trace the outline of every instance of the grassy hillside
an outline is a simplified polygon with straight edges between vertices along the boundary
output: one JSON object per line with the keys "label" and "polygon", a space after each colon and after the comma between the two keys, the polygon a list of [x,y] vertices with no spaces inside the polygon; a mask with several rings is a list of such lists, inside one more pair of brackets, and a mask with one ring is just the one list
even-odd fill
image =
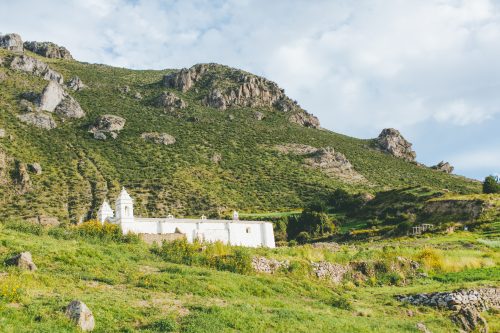
{"label": "grassy hillside", "polygon": [[[172,263],[167,257],[158,256],[143,243],[130,239],[124,242],[78,235],[61,228],[44,229],[31,225],[10,222],[0,225],[0,261],[20,251],[30,251],[38,268],[36,272],[21,271],[16,268],[0,266],[0,332],[76,332],[74,325],[63,315],[63,308],[74,298],[85,302],[93,312],[96,320],[96,332],[385,332],[417,332],[416,323],[424,323],[431,332],[453,332],[459,329],[452,324],[447,311],[401,304],[393,296],[400,294],[450,290],[483,286],[498,286],[500,274],[499,269],[498,242],[481,234],[461,233],[433,238],[403,239],[378,243],[358,243],[332,250],[306,246],[289,248],[244,250],[246,256],[258,255],[290,261],[290,269],[272,274],[246,272],[242,274],[208,268],[196,261],[189,265]],[[382,261],[387,262],[400,256],[417,261],[421,266],[416,276],[390,272],[375,275],[367,281],[350,278],[338,285],[316,278],[308,268],[311,262],[325,261],[335,263]],[[496,311],[482,313],[492,332],[500,330],[500,323]],[[230,249],[222,245],[209,247],[216,258]]]}
{"label": "grassy hillside", "polygon": [[[41,175],[31,175],[31,189],[22,194],[15,182],[0,180],[0,216],[28,216],[44,215],[57,217],[62,221],[76,221],[95,215],[97,205],[105,198],[114,199],[121,186],[126,186],[136,201],[136,214],[146,216],[161,216],[171,213],[178,215],[224,214],[232,209],[253,212],[297,209],[316,196],[326,196],[337,188],[344,188],[350,191],[372,192],[416,185],[421,185],[438,190],[445,189],[462,193],[474,193],[479,191],[479,184],[460,177],[439,172],[398,159],[370,148],[372,142],[349,137],[324,130],[303,127],[289,122],[287,114],[270,108],[232,108],[222,111],[203,106],[200,99],[206,91],[203,80],[185,93],[161,85],[162,76],[173,71],[139,71],[65,60],[49,59],[26,53],[47,63],[54,69],[62,73],[66,81],[78,75],[89,88],[71,94],[80,104],[86,113],[84,119],[65,121],[56,118],[58,128],[48,131],[21,123],[16,116],[22,112],[19,102],[22,94],[31,91],[40,93],[46,84],[43,79],[26,73],[11,71],[8,66],[12,54],[5,50],[0,50],[4,63],[0,70],[6,77],[0,84],[0,128],[6,129],[7,137],[0,140],[0,149],[12,159],[25,163],[39,162],[44,170]],[[319,170],[304,166],[303,156],[281,153],[272,148],[276,145],[294,143],[318,147],[333,147],[347,157],[354,167],[367,181],[363,183],[349,183],[323,173]],[[97,140],[87,131],[97,116],[104,114],[119,115],[127,120],[117,139]],[[188,103],[187,109],[166,113],[152,103],[162,91],[171,91]],[[165,132],[176,137],[176,143],[168,146],[157,145],[141,140],[140,135],[145,132]],[[266,115],[263,120],[256,120],[253,113],[257,110]],[[212,162],[211,157],[218,153],[222,158],[219,163]],[[138,91],[143,99],[133,98]]]}

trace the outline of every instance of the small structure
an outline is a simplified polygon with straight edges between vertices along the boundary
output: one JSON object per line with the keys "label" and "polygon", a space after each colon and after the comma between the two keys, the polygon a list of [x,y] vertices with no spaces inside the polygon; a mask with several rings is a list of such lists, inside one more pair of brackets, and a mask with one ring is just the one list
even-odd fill
{"label": "small structure", "polygon": [[423,224],[416,226],[412,227],[412,231],[410,234],[415,236],[416,235],[420,235],[424,232],[428,230],[432,230],[434,226],[433,224]]}
{"label": "small structure", "polygon": [[115,202],[115,213],[111,208],[108,202],[104,201],[98,212],[98,218],[101,223],[107,222],[119,225],[124,234],[131,232],[136,234],[149,235],[183,234],[189,243],[197,240],[208,242],[213,242],[220,241],[232,245],[252,247],[264,247],[275,248],[275,243],[272,223],[260,221],[245,221],[239,220],[238,211],[233,211],[233,220],[207,219],[204,215],[197,219],[176,218],[170,214],[165,218],[144,218],[134,216],[133,200],[124,187]]}

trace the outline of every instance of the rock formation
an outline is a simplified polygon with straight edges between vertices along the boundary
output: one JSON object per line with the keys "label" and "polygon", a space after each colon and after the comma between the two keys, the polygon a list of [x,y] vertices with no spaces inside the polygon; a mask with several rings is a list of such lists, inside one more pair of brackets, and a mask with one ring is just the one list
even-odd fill
{"label": "rock formation", "polygon": [[63,76],[59,73],[53,70],[45,63],[37,59],[30,57],[26,55],[15,56],[10,65],[10,68],[14,70],[18,70],[26,72],[43,78],[46,80],[56,81],[57,83],[62,84],[63,82]]}
{"label": "rock formation", "polygon": [[90,132],[94,134],[94,138],[103,140],[107,139],[105,133],[109,133],[113,138],[117,137],[119,131],[123,129],[126,122],[124,118],[117,116],[107,114],[109,115],[103,115],[98,117],[89,129],[89,133]]}
{"label": "rock formation", "polygon": [[32,113],[27,113],[19,115],[18,116],[19,119],[23,122],[28,124],[33,125],[39,128],[49,130],[57,127],[57,125],[55,121],[52,116],[48,113],[40,112],[30,112]]}
{"label": "rock formation", "polygon": [[91,311],[86,304],[78,300],[74,300],[66,307],[65,312],[66,316],[71,320],[83,331],[92,331],[95,326],[95,320],[93,315]]}
{"label": "rock formation", "polygon": [[15,171],[14,175],[15,181],[18,185],[21,193],[25,193],[29,191],[31,189],[32,183],[31,185],[31,180],[27,169],[27,165],[24,163],[16,160],[15,163]]}
{"label": "rock formation", "polygon": [[289,117],[289,121],[296,124],[306,127],[315,128],[319,128],[320,124],[318,118],[304,111],[305,112],[300,112],[293,114]]}
{"label": "rock formation", "polygon": [[256,111],[254,113],[254,117],[255,119],[261,121],[259,120],[263,120],[265,116],[262,112]]}
{"label": "rock formation", "polygon": [[193,86],[199,82],[208,90],[208,94],[202,98],[203,105],[223,110],[232,107],[271,107],[283,112],[293,112],[304,115],[291,117],[291,121],[303,126],[319,128],[319,122],[317,118],[308,114],[294,101],[285,95],[284,90],[280,88],[277,84],[262,77],[257,76],[225,66],[211,63],[209,64],[197,64],[188,69],[184,68],[179,71],[164,76],[163,83],[166,87],[178,89],[183,92],[189,91]]}
{"label": "rock formation", "polygon": [[174,137],[166,133],[150,132],[148,133],[142,133],[141,136],[142,139],[158,144],[169,145],[174,144],[176,141]]}
{"label": "rock formation", "polygon": [[6,49],[12,51],[19,52],[23,52],[23,43],[21,38],[18,34],[12,33],[11,34],[1,35],[0,36],[0,48]]}
{"label": "rock formation", "polygon": [[392,155],[399,158],[403,159],[407,161],[414,161],[416,157],[416,153],[412,149],[412,144],[403,137],[398,130],[391,128],[387,128],[382,130],[382,131],[376,140],[379,149]]}
{"label": "rock formation", "polygon": [[321,148],[310,154],[308,158],[305,161],[308,166],[320,169],[326,174],[351,182],[362,182],[367,180],[362,175],[357,172],[347,158],[341,153],[336,151],[330,147]]}
{"label": "rock formation", "polygon": [[44,111],[53,112],[58,105],[59,105],[66,95],[65,91],[64,91],[63,87],[56,82],[50,81],[44,89],[41,94],[37,104],[40,110]]}
{"label": "rock formation", "polygon": [[78,76],[75,76],[71,78],[67,84],[67,87],[72,90],[75,91],[79,91],[87,87]]}
{"label": "rock formation", "polygon": [[37,268],[35,264],[32,259],[32,256],[30,252],[22,252],[10,258],[5,261],[5,265],[10,266],[16,266],[22,269],[33,271],[37,270]]}
{"label": "rock formation", "polygon": [[438,165],[431,166],[431,168],[436,170],[444,172],[449,174],[453,172],[454,168],[452,165],[447,162],[442,161],[437,164]]}
{"label": "rock formation", "polygon": [[37,101],[38,110],[41,111],[54,112],[58,115],[64,118],[81,118],[85,116],[85,113],[77,101],[65,91],[63,87],[54,81],[50,81],[44,89]]}
{"label": "rock formation", "polygon": [[24,43],[24,48],[39,55],[49,58],[56,58],[63,59],[72,60],[73,58],[70,53],[65,47],[55,44],[51,42],[46,42],[28,41]]}
{"label": "rock formation", "polygon": [[170,92],[163,92],[161,95],[156,98],[155,103],[156,106],[161,107],[168,111],[173,111],[177,109],[183,109],[187,107],[187,105],[182,99],[178,97],[174,94]]}

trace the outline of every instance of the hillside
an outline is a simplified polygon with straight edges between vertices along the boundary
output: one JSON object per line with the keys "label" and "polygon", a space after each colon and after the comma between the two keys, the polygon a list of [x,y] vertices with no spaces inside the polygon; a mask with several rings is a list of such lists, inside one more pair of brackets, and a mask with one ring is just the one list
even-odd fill
{"label": "hillside", "polygon": [[[137,214],[142,216],[187,215],[223,215],[233,209],[249,212],[290,210],[300,208],[316,197],[324,197],[340,187],[351,192],[373,192],[420,185],[439,190],[445,189],[463,194],[480,192],[480,183],[420,165],[413,160],[377,149],[377,141],[357,139],[322,129],[317,119],[305,111],[273,82],[243,71],[216,64],[197,65],[184,70],[132,70],[75,61],[64,51],[64,57],[49,46],[49,50],[29,44],[34,53],[25,48],[24,56],[42,61],[48,68],[21,57],[19,50],[0,49],[0,127],[4,133],[0,139],[0,216],[19,216],[28,218],[38,216],[54,217],[62,221],[80,221],[96,215],[96,208],[104,198],[113,199],[124,185],[136,200]],[[51,94],[45,100],[39,95],[45,90],[62,96],[64,102],[51,106]],[[53,112],[37,111],[44,102]],[[46,88],[50,80],[63,88]],[[98,118],[104,115],[114,115],[122,118]],[[30,69],[25,69],[28,60],[32,62]]]}

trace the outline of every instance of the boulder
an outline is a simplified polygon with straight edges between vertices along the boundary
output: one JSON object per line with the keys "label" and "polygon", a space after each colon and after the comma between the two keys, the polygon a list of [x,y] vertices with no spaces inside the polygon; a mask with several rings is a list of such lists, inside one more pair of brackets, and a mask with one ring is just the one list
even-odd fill
{"label": "boulder", "polygon": [[316,276],[321,279],[328,279],[334,283],[339,284],[343,279],[345,275],[348,271],[349,267],[338,264],[331,263],[324,261],[319,262],[315,262],[311,263],[312,269]]}
{"label": "boulder", "polygon": [[149,141],[157,144],[170,145],[175,143],[176,139],[172,136],[166,133],[150,132],[148,133],[143,133],[141,134],[141,138],[147,141]]}
{"label": "boulder", "polygon": [[431,333],[431,332],[426,326],[426,325],[420,322],[416,324],[416,326],[417,330],[423,333]]}
{"label": "boulder", "polygon": [[36,162],[34,163],[28,164],[28,169],[33,173],[37,175],[43,174],[42,173],[42,168],[40,164]]}
{"label": "boulder", "polygon": [[16,182],[19,186],[21,193],[25,193],[29,191],[31,188],[31,180],[29,174],[27,170],[27,166],[26,164],[16,160],[15,163],[15,169],[14,178]]}
{"label": "boulder", "polygon": [[67,87],[72,90],[75,91],[79,91],[87,87],[78,76],[75,76],[71,78],[67,84]]}
{"label": "boulder", "polygon": [[488,326],[486,321],[480,314],[478,310],[474,307],[469,306],[461,308],[456,314],[452,315],[452,320],[460,327],[467,332],[471,332],[488,333]]}
{"label": "boulder", "polygon": [[0,129],[0,138],[4,138],[6,136],[6,132],[5,129],[1,128]]}
{"label": "boulder", "polygon": [[37,268],[32,259],[32,256],[30,252],[23,252],[6,260],[5,263],[8,266],[16,266],[22,269],[33,271],[37,270]]}
{"label": "boulder", "polygon": [[12,34],[0,35],[0,48],[6,49],[12,51],[19,52],[23,52],[23,43],[21,38],[20,35],[14,33],[10,33]]}
{"label": "boulder", "polygon": [[40,112],[30,112],[32,113],[27,113],[19,115],[18,116],[19,119],[23,122],[28,124],[33,125],[39,128],[49,130],[56,128],[58,126],[57,125],[51,114]]}
{"label": "boulder", "polygon": [[212,163],[217,164],[219,164],[222,160],[222,155],[219,153],[214,153],[210,159]]}
{"label": "boulder", "polygon": [[50,81],[44,89],[41,94],[37,104],[40,110],[44,111],[53,112],[59,104],[67,95],[64,90],[62,86],[56,82]]}
{"label": "boulder", "polygon": [[254,113],[254,117],[255,119],[261,121],[259,120],[263,120],[265,116],[262,112],[256,111]]}
{"label": "boulder", "polygon": [[14,70],[18,70],[26,72],[43,78],[50,81],[55,81],[60,84],[64,83],[63,82],[63,76],[59,73],[53,70],[45,63],[37,59],[30,57],[26,55],[15,56],[10,65],[10,68]]}
{"label": "boulder", "polygon": [[95,326],[95,320],[93,315],[91,311],[86,304],[78,300],[74,300],[66,307],[65,312],[66,316],[71,320],[83,331],[92,331]]}
{"label": "boulder", "polygon": [[396,157],[408,161],[414,161],[416,157],[416,153],[412,149],[412,144],[409,142],[401,135],[399,131],[393,128],[387,128],[382,130],[382,131],[376,140],[379,149]]}
{"label": "boulder", "polygon": [[51,42],[46,42],[28,41],[24,43],[24,48],[32,52],[45,57],[50,58],[54,58],[72,60],[73,58],[70,53],[65,47],[55,44]]}
{"label": "boulder", "polygon": [[320,123],[317,117],[314,116],[304,111],[300,112],[298,112],[293,114],[289,117],[289,121],[292,123],[298,124],[298,125],[311,128],[318,128],[320,127]]}
{"label": "boulder", "polygon": [[138,100],[142,100],[143,98],[142,94],[140,92],[136,92],[134,95],[134,98]]}
{"label": "boulder", "polygon": [[169,111],[173,111],[176,109],[183,109],[187,107],[187,105],[182,99],[178,97],[174,94],[170,92],[163,92],[161,95],[156,98],[155,103],[156,106],[165,108],[165,110]]}
{"label": "boulder", "polygon": [[106,114],[108,115],[103,115],[98,117],[93,124],[89,127],[89,132],[93,133],[95,139],[104,140],[106,139],[106,135],[103,133],[109,133],[113,138],[117,137],[119,131],[123,129],[126,122],[124,118],[118,116],[112,115]]}
{"label": "boulder", "polygon": [[264,273],[273,274],[282,269],[287,270],[291,263],[287,260],[280,261],[275,259],[269,259],[265,257],[256,256],[252,258],[252,262],[251,264],[253,269],[257,272]]}
{"label": "boulder", "polygon": [[442,161],[437,164],[438,165],[431,166],[431,168],[449,174],[453,172],[454,168],[452,165],[447,162]]}
{"label": "boulder", "polygon": [[55,113],[60,116],[64,118],[74,118],[76,119],[81,118],[85,116],[85,113],[78,102],[71,96],[67,95],[57,106],[55,109]]}

